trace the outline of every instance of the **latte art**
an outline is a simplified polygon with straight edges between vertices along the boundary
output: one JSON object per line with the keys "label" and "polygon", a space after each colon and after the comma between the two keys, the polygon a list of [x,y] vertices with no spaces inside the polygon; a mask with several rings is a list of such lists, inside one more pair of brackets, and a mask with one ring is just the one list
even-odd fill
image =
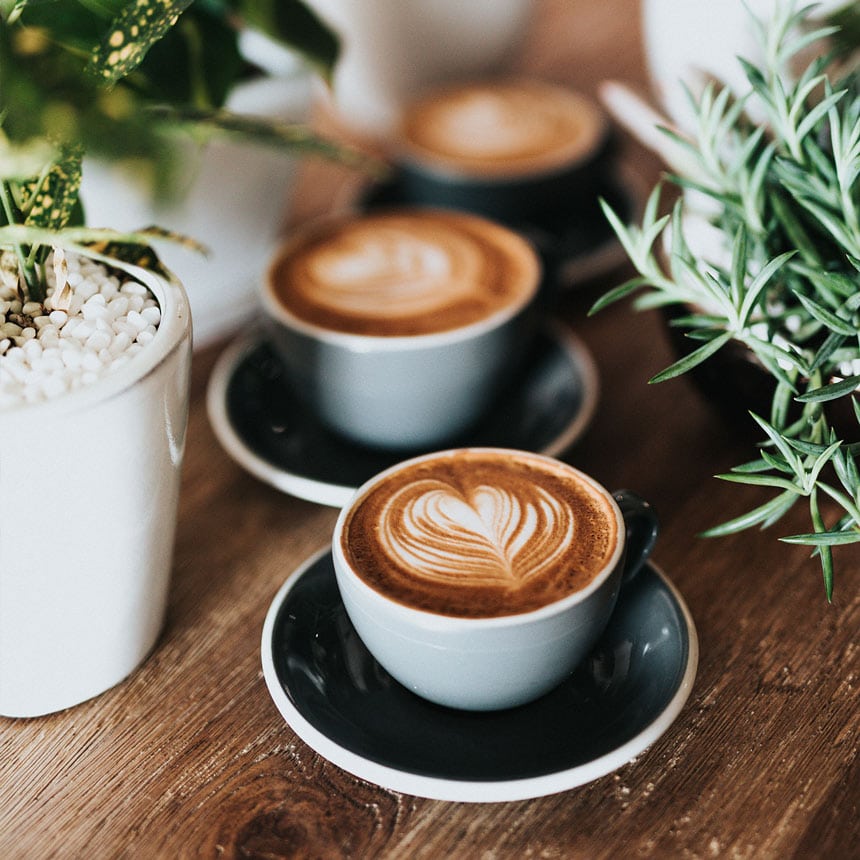
{"label": "latte art", "polygon": [[328,223],[297,238],[275,262],[270,273],[275,295],[286,311],[302,321],[331,330],[379,336],[418,335],[467,326],[500,312],[524,307],[538,287],[539,264],[532,248],[514,232],[475,216],[437,211],[405,210],[394,213],[370,214]]}
{"label": "latte art", "polygon": [[380,545],[394,563],[410,568],[415,577],[432,582],[458,584],[466,574],[472,583],[497,585],[514,589],[556,565],[569,551],[575,533],[574,513],[570,506],[539,487],[527,486],[515,493],[507,488],[480,485],[467,496],[442,481],[425,480],[414,483],[394,494],[380,515]]}
{"label": "latte art", "polygon": [[319,307],[331,313],[343,313],[362,318],[387,317],[404,317],[434,313],[455,302],[468,300],[480,275],[481,262],[472,243],[457,235],[450,236],[447,246],[443,247],[436,241],[399,228],[395,223],[375,230],[353,231],[341,240],[330,243],[307,261],[305,288],[314,292],[314,298]]}
{"label": "latte art", "polygon": [[554,170],[570,166],[594,153],[606,135],[606,124],[602,113],[589,99],[564,88],[533,80],[468,83],[434,92],[410,106],[403,121],[402,136],[406,154],[430,167],[463,174],[511,176]]}
{"label": "latte art", "polygon": [[399,602],[422,610],[463,617],[493,617],[530,611],[556,601],[587,586],[606,567],[618,547],[619,525],[612,501],[588,479],[563,464],[533,454],[486,449],[461,449],[422,457],[388,473],[366,491],[348,512],[339,541],[346,560],[368,585]]}

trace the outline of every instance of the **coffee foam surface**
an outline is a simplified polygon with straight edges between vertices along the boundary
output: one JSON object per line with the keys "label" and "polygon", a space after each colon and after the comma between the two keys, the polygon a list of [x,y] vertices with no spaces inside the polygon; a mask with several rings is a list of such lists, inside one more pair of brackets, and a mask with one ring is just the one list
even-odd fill
{"label": "coffee foam surface", "polygon": [[350,515],[342,539],[342,548],[362,577],[374,588],[405,604],[437,613],[469,617],[490,617],[530,611],[585,587],[609,562],[618,538],[614,509],[600,492],[567,469],[533,457],[471,452],[424,461],[390,477],[370,490]]}
{"label": "coffee foam surface", "polygon": [[577,93],[539,81],[512,81],[487,83],[473,83],[436,92],[417,102],[407,110],[402,125],[402,136],[406,154],[432,167],[470,174],[501,177],[543,172],[573,165],[596,151],[606,133],[606,121],[602,112],[592,101]]}
{"label": "coffee foam surface", "polygon": [[327,223],[298,238],[277,258],[271,270],[272,287],[282,305],[296,317],[312,324],[340,331],[381,336],[425,334],[470,325],[504,309],[524,305],[537,290],[540,266],[531,247],[514,232],[476,216],[431,210],[404,210],[395,212],[369,214]]}

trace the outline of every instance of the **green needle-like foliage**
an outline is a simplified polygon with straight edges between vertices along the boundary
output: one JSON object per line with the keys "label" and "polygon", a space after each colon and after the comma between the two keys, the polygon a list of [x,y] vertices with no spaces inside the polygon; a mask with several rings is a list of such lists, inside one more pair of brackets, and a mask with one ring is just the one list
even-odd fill
{"label": "green needle-like foliage", "polygon": [[[811,546],[821,563],[827,598],[831,599],[834,581],[833,550],[860,542],[860,410],[856,399],[860,378],[860,72],[838,55],[817,56],[798,73],[792,69],[812,46],[839,43],[856,51],[859,42],[835,27],[810,28],[809,10],[790,2],[776,5],[775,17],[767,25],[750,16],[766,58],[760,67],[742,60],[750,88],[741,98],[711,82],[694,104],[698,125],[692,138],[667,131],[692,156],[696,176],[671,176],[668,180],[684,192],[669,215],[660,214],[660,184],[651,194],[640,226],[626,226],[608,206],[603,209],[639,275],[600,298],[591,312],[637,292],[636,308],[674,307],[682,309],[674,324],[683,327],[696,347],[651,380],[657,382],[676,377],[707,361],[730,343],[742,343],[773,379],[773,395],[769,419],[752,416],[764,434],[758,457],[719,478],[771,489],[777,494],[760,507],[706,532],[712,536],[773,525],[799,501],[809,505],[810,532],[781,538],[786,542]],[[685,231],[697,219],[722,238],[722,250],[707,257]],[[834,427],[830,407],[847,399],[857,425]],[[856,28],[858,18],[844,18]]]}

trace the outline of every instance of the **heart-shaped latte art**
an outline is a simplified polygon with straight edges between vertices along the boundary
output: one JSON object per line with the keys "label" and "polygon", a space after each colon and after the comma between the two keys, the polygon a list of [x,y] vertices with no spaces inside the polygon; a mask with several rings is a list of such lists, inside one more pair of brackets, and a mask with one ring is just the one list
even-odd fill
{"label": "heart-shaped latte art", "polygon": [[392,496],[385,506],[380,521],[380,541],[389,558],[412,575],[435,582],[516,588],[558,564],[570,549],[575,531],[574,511],[565,503],[538,486],[524,487],[518,490],[482,485],[464,493],[442,481],[427,479],[410,484]]}

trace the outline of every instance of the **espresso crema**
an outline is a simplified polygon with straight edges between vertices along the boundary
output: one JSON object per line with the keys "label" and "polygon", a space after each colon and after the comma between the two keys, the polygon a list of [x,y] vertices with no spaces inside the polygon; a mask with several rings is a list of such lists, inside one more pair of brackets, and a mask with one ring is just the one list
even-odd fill
{"label": "espresso crema", "polygon": [[401,127],[404,156],[433,170],[491,178],[513,178],[550,172],[574,166],[599,150],[607,132],[607,124],[603,113],[592,101],[575,92],[542,81],[520,81],[473,83],[433,93],[408,108]]}
{"label": "espresso crema", "polygon": [[477,216],[446,211],[408,209],[349,217],[320,224],[289,243],[273,263],[269,274],[271,291],[282,308],[297,319],[324,329],[371,336],[407,336],[429,334],[468,326],[502,312],[513,312],[529,303],[540,284],[540,263],[532,247],[513,231]]}
{"label": "espresso crema", "polygon": [[619,539],[615,508],[601,492],[571,468],[529,454],[465,449],[424,459],[388,475],[369,489],[347,516],[341,536],[341,548],[348,562],[372,588],[406,605],[439,614],[474,618],[510,615],[541,608],[587,586],[609,564]]}

